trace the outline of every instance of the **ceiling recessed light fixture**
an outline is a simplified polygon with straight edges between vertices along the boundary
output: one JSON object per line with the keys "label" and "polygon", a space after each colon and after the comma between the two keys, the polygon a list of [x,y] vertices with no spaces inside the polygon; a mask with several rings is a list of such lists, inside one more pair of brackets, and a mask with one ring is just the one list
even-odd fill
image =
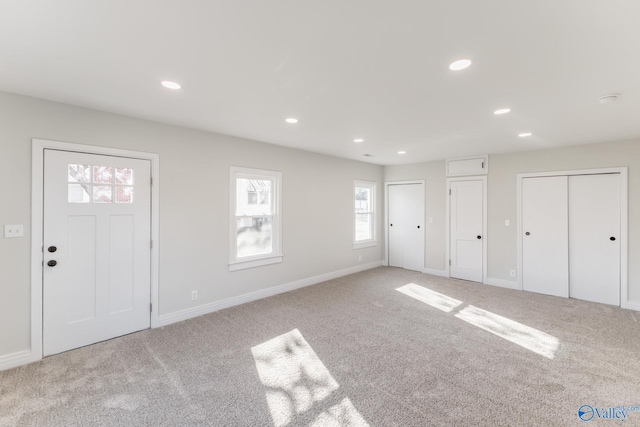
{"label": "ceiling recessed light fixture", "polygon": [[614,103],[620,95],[619,93],[613,93],[602,96],[597,101],[601,104],[605,104]]}
{"label": "ceiling recessed light fixture", "polygon": [[524,132],[519,134],[518,133],[518,137],[528,137],[532,135],[532,133],[528,132]]}
{"label": "ceiling recessed light fixture", "polygon": [[469,67],[472,63],[472,61],[468,59],[460,59],[450,64],[449,67],[450,70],[457,71],[465,69]]}
{"label": "ceiling recessed light fixture", "polygon": [[293,124],[294,124],[298,123],[298,119],[294,118],[290,117],[292,118],[287,118],[285,119],[286,123]]}
{"label": "ceiling recessed light fixture", "polygon": [[406,151],[398,151],[398,154],[403,155],[401,154],[406,154]]}
{"label": "ceiling recessed light fixture", "polygon": [[494,111],[495,116],[496,115],[500,115],[505,114],[510,112],[512,110],[509,108],[504,108]]}
{"label": "ceiling recessed light fixture", "polygon": [[363,138],[357,138],[352,141],[356,143],[360,143],[364,142],[364,139]]}
{"label": "ceiling recessed light fixture", "polygon": [[166,88],[176,90],[181,89],[181,85],[178,83],[171,81],[162,81],[161,84]]}

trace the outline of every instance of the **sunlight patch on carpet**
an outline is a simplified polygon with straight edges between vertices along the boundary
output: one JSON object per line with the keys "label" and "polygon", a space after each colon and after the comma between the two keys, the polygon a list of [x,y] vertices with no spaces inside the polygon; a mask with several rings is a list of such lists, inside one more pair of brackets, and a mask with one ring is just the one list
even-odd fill
{"label": "sunlight patch on carpet", "polygon": [[464,302],[413,283],[411,283],[395,289],[400,292],[439,310],[449,313],[457,309],[457,313],[452,313],[455,317],[547,358],[553,359],[559,347],[559,340],[555,337],[531,327],[471,305],[459,309]]}
{"label": "sunlight patch on carpet", "polygon": [[275,427],[287,426],[295,423],[296,415],[315,410],[319,412],[312,425],[351,426],[367,426],[367,423],[348,398],[344,398],[340,402],[325,409],[327,399],[331,397],[339,389],[339,385],[298,330],[294,330],[251,348],[260,380],[265,387],[266,399]]}
{"label": "sunlight patch on carpet", "polygon": [[403,286],[396,289],[396,290],[433,307],[448,313],[463,303],[463,302],[448,296],[431,290],[422,286],[412,283]]}

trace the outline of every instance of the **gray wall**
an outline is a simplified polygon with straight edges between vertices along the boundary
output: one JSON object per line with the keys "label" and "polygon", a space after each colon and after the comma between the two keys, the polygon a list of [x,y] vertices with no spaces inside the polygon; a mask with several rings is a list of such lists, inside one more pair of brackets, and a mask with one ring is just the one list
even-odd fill
{"label": "gray wall", "polygon": [[[640,264],[633,261],[640,258],[640,140],[633,140],[513,153],[490,155],[488,181],[488,278],[504,280],[515,280],[509,277],[509,269],[517,269],[517,174],[522,173],[628,166],[629,218],[629,301],[640,301]],[[426,223],[426,253],[425,268],[444,269],[446,256],[446,182],[444,161],[385,167],[384,181],[423,179],[427,180],[426,199],[426,217],[434,217],[433,224]],[[508,228],[503,223],[507,218],[512,223]]]}
{"label": "gray wall", "polygon": [[[383,242],[376,247],[353,250],[353,179],[378,181],[378,206],[381,213],[383,204],[382,167],[221,135],[167,125],[0,92],[0,148],[0,193],[1,197],[0,224],[25,224],[25,237],[12,239],[0,238],[0,356],[30,349],[30,279],[31,139],[36,138],[157,153],[160,157],[160,182],[159,311],[161,315],[290,282],[383,259]],[[283,175],[283,239],[284,261],[278,264],[233,272],[228,272],[229,170],[230,165],[282,171]],[[197,288],[200,298],[192,303],[189,293]],[[377,236],[383,236],[380,219]]]}

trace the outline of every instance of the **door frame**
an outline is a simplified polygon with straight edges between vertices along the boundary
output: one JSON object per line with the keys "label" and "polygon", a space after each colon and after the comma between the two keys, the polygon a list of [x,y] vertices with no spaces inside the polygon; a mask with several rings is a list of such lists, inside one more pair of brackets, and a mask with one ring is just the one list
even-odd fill
{"label": "door frame", "polygon": [[636,302],[632,302],[628,300],[628,167],[614,167],[610,168],[601,168],[559,171],[525,173],[517,174],[517,277],[518,289],[523,290],[522,265],[523,265],[522,252],[522,246],[523,242],[522,235],[522,184],[524,178],[559,176],[589,175],[610,174],[620,174],[621,195],[620,202],[621,203],[620,210],[621,214],[620,223],[620,266],[621,308],[628,308],[636,310],[640,310],[640,303]]}
{"label": "door frame", "polygon": [[[388,193],[390,185],[401,185],[422,184],[423,188],[423,204],[426,200],[426,197],[424,193],[426,190],[426,180],[406,180],[402,181],[384,181],[384,229],[385,243],[384,247],[385,251],[384,264],[382,265],[389,266],[389,240],[388,236],[389,226],[389,201]],[[426,227],[423,227],[424,240],[423,249],[423,260],[421,272],[424,272],[426,240]],[[424,213],[426,216],[426,205],[425,207]]]}
{"label": "door frame", "polygon": [[43,359],[43,288],[43,231],[44,217],[43,213],[44,205],[44,157],[45,149],[140,159],[150,161],[152,182],[151,191],[151,238],[152,242],[150,263],[151,279],[150,288],[151,292],[150,301],[152,305],[151,316],[151,329],[160,326],[158,308],[158,264],[159,232],[159,158],[158,154],[63,142],[39,139],[32,139],[32,154],[31,241],[31,361],[37,361]]}
{"label": "door frame", "polygon": [[451,248],[450,211],[451,199],[450,194],[452,182],[469,181],[482,181],[483,217],[482,224],[482,233],[483,239],[482,246],[483,250],[482,259],[482,266],[483,270],[482,277],[482,284],[486,284],[488,275],[488,259],[487,254],[488,246],[487,242],[488,238],[487,232],[488,228],[487,205],[487,175],[482,176],[474,176],[452,177],[446,179],[446,252],[447,258],[445,262],[446,277],[451,277],[451,270],[450,266],[451,254]]}

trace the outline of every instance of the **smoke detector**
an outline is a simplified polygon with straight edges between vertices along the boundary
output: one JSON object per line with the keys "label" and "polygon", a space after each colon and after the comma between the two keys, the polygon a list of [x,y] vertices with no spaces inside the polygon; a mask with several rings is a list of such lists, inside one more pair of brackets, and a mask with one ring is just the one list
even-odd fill
{"label": "smoke detector", "polygon": [[601,104],[607,104],[614,103],[620,95],[619,93],[612,93],[600,97],[597,101]]}

